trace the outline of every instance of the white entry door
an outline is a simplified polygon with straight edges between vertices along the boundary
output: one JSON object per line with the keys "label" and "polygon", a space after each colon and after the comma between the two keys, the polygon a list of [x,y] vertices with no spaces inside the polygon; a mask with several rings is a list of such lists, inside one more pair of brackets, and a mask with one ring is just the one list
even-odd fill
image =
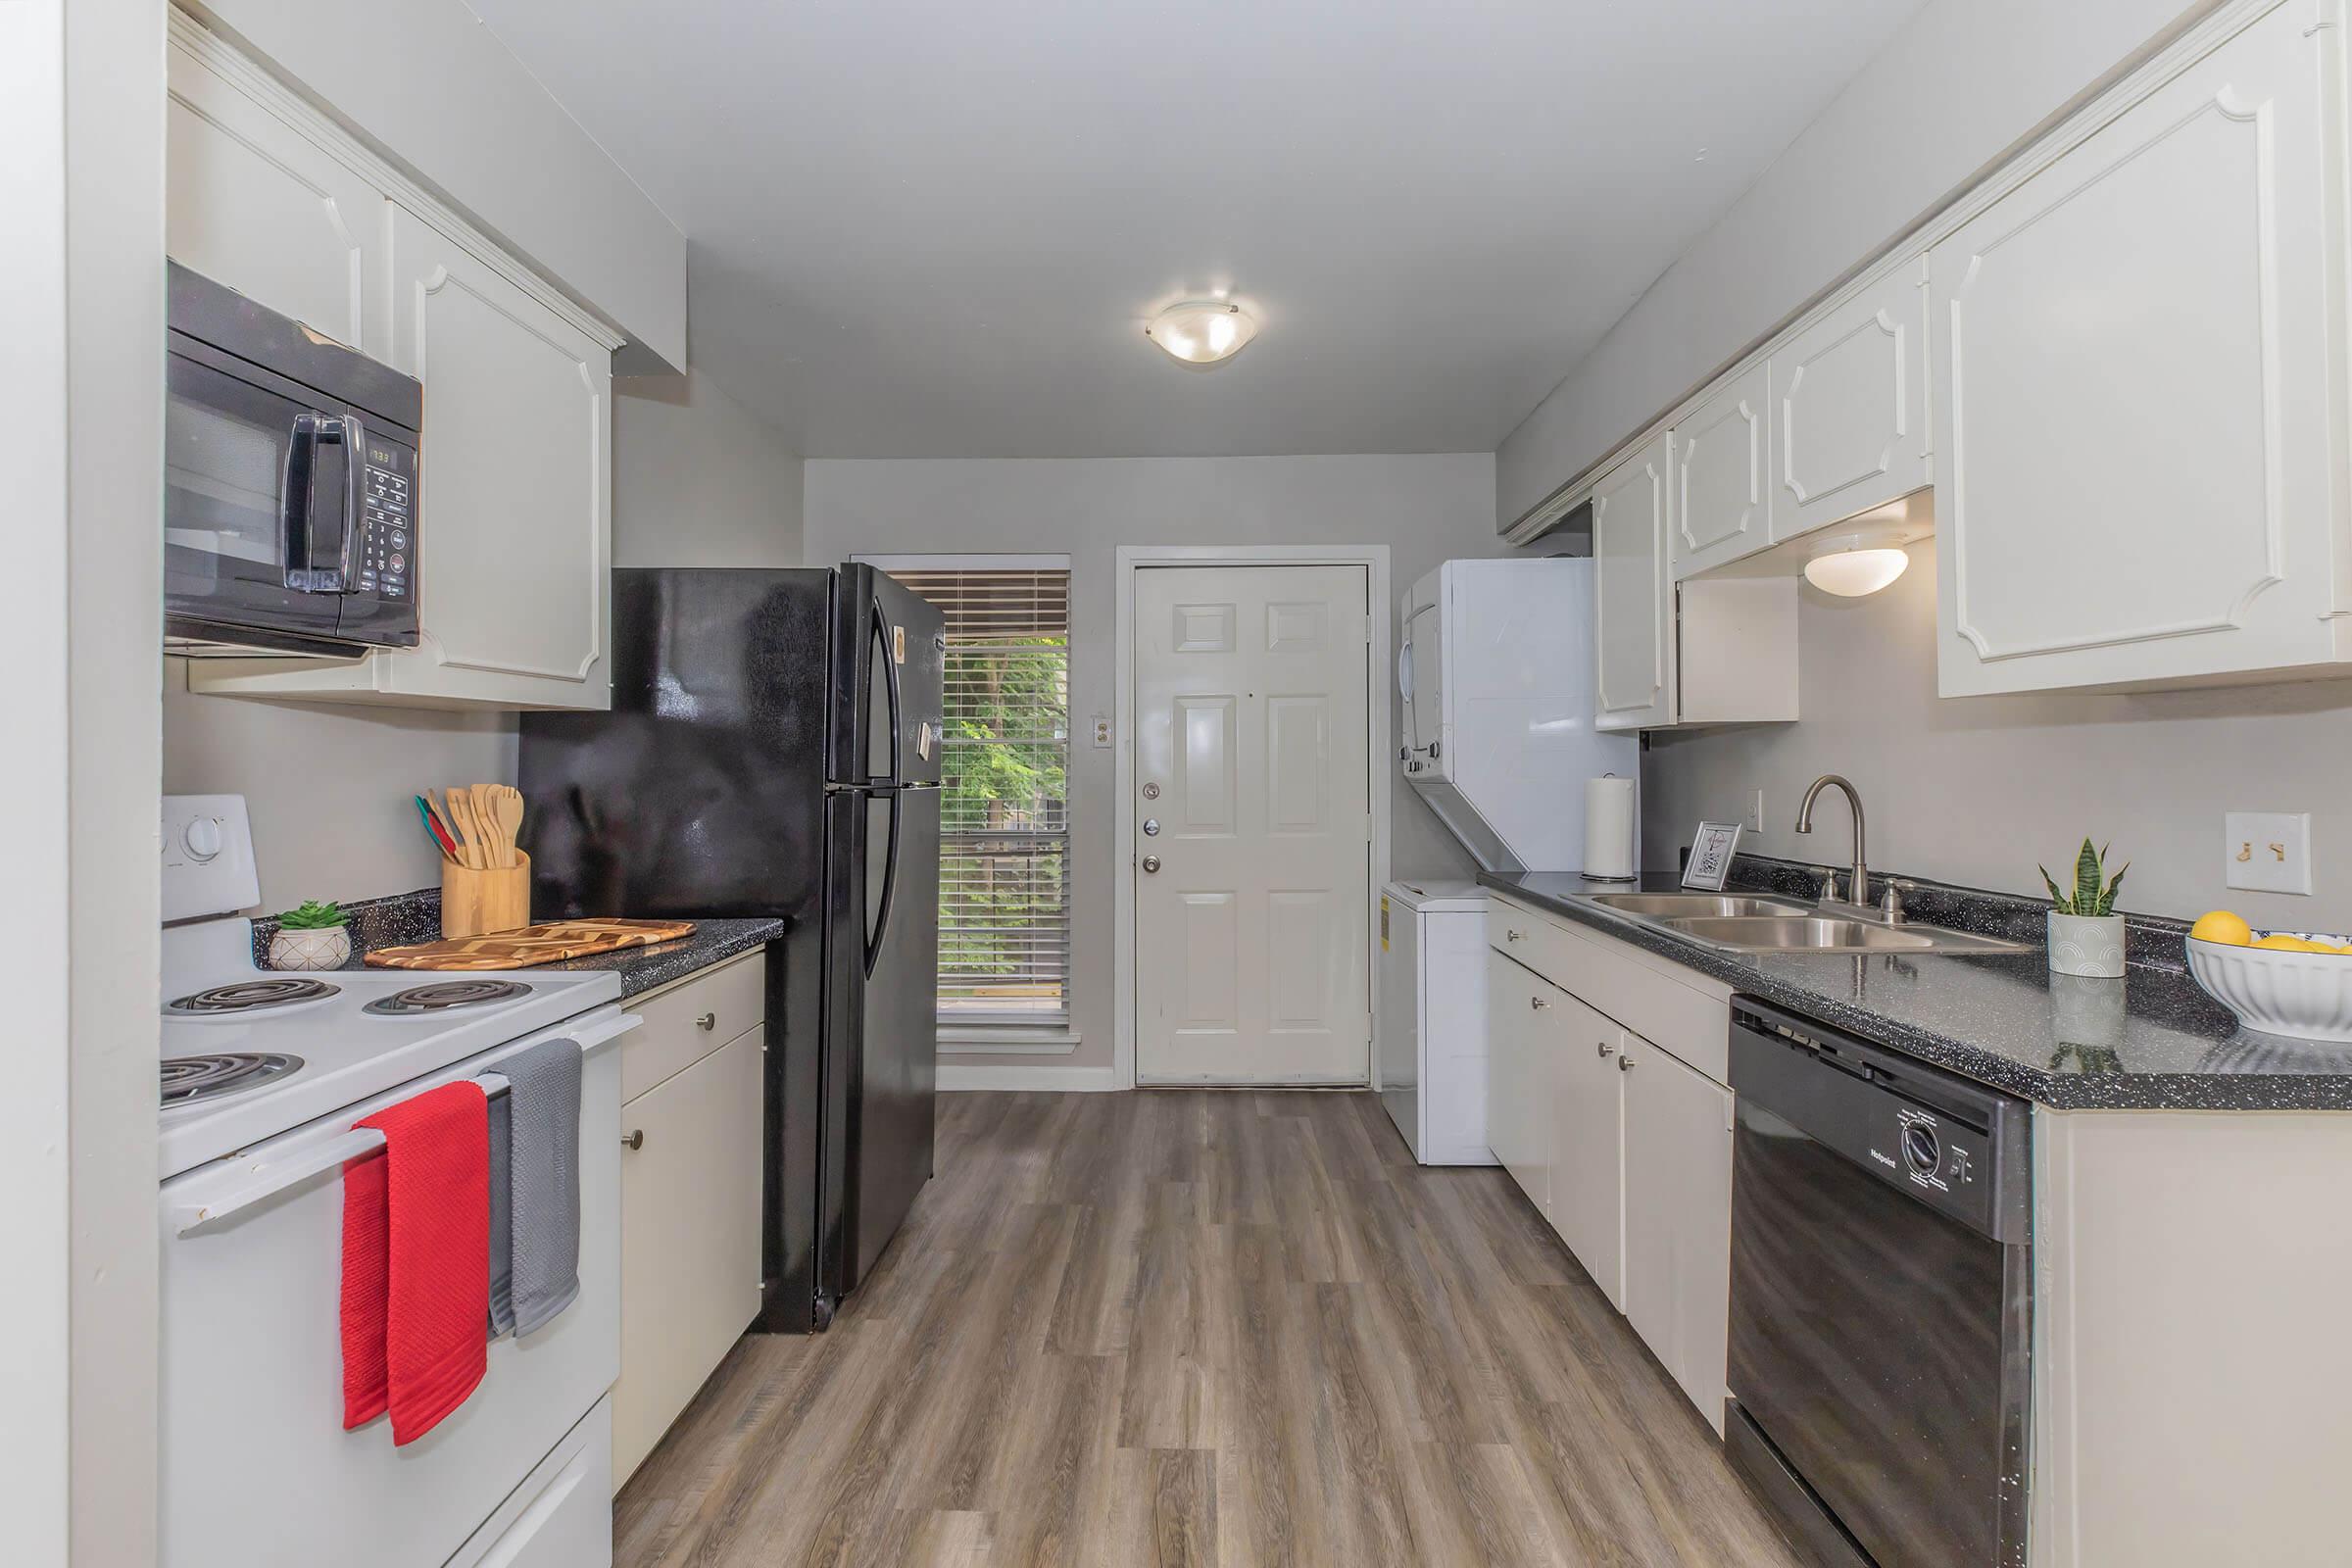
{"label": "white entry door", "polygon": [[1370,1067],[1367,949],[1372,825],[1368,748],[1369,584],[1362,565],[1142,567],[1134,591],[1136,1071],[1140,1083],[1364,1084]]}

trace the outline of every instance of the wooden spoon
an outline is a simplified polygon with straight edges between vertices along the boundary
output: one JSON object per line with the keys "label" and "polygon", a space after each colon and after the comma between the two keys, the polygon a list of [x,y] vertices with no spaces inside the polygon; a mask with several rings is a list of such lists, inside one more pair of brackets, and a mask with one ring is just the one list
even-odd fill
{"label": "wooden spoon", "polygon": [[517,789],[502,785],[494,787],[493,796],[494,817],[507,851],[506,864],[512,867],[519,865],[518,837],[524,813],[524,800]]}
{"label": "wooden spoon", "polygon": [[462,841],[462,862],[469,868],[484,869],[485,863],[478,826],[473,814],[471,797],[464,787],[450,787],[445,793],[450,817]]}

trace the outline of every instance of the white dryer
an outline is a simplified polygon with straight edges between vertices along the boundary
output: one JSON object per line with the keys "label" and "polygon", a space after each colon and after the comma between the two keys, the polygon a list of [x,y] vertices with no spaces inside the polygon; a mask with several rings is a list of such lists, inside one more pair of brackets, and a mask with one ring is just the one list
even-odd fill
{"label": "white dryer", "polygon": [[1586,780],[1609,774],[1638,779],[1639,737],[1594,729],[1593,564],[1588,557],[1448,561],[1417,581],[1401,602],[1404,634],[1396,671],[1404,714],[1400,760],[1406,780],[1488,871],[1582,871]]}

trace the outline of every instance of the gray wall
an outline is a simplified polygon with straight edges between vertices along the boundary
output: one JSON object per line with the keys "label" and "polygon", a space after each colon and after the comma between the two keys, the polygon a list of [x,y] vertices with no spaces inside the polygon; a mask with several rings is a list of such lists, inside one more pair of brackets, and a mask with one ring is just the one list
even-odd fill
{"label": "gray wall", "polygon": [[[1074,1016],[1083,1039],[1077,1054],[1049,1059],[1065,1065],[1107,1065],[1113,1058],[1114,752],[1083,744],[1088,715],[1113,712],[1113,551],[1120,545],[1385,544],[1391,547],[1392,596],[1445,558],[1493,554],[1493,459],[1480,455],[1131,460],[810,460],[806,466],[807,559],[826,563],[860,553],[1054,553],[1070,555],[1073,572],[1071,703],[1079,735],[1071,765]],[[1392,868],[1396,875],[1464,876],[1470,865],[1455,843],[1408,791],[1393,791]]]}
{"label": "gray wall", "polygon": [[1943,201],[1945,196],[2047,122],[2073,98],[2170,25],[2183,11],[2183,0],[1932,0],[1707,233],[1680,257],[1504,443],[1497,453],[1497,517],[1506,524],[1597,460],[1813,296]]}
{"label": "gray wall", "polygon": [[[1837,600],[1806,587],[1800,615],[1801,719],[1794,724],[1658,733],[1643,762],[1644,860],[1651,868],[1671,868],[1698,819],[1741,819],[1757,786],[1766,792],[1766,830],[1743,835],[1742,846],[1770,855],[1842,864],[1849,855],[1843,803],[1825,795],[1810,837],[1791,832],[1802,788],[1823,771],[1847,774],[1865,796],[1872,866],[2038,896],[2037,859],[2058,871],[2085,834],[2112,842],[2115,858],[2132,862],[2121,903],[2133,910],[2187,917],[2211,907],[2234,907],[2259,924],[2352,930],[2352,680],[2133,695],[2051,694],[1938,700],[1935,664],[1935,548],[1932,539],[1911,547],[1912,567],[1893,587],[1862,600]],[[2313,897],[2232,892],[2223,885],[2223,813],[2230,808],[2312,812]]]}
{"label": "gray wall", "polygon": [[627,376],[614,382],[613,557],[616,565],[796,566],[803,564],[802,466],[781,433],[762,422],[699,371],[682,376]]}
{"label": "gray wall", "polygon": [[[310,897],[356,900],[437,884],[439,861],[416,819],[411,797],[424,787],[514,779],[517,720],[514,713],[272,702],[190,694],[181,660],[168,660],[164,702],[164,788],[171,793],[242,793],[252,813],[264,908],[276,909]],[[800,564],[800,466],[781,438],[700,376],[624,378],[614,383],[613,553],[619,564]]]}

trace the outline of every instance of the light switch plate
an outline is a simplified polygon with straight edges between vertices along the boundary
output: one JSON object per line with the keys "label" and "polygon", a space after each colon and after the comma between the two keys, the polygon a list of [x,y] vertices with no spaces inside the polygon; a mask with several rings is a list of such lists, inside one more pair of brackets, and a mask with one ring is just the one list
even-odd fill
{"label": "light switch plate", "polygon": [[1108,715],[1095,714],[1092,718],[1092,745],[1097,748],[1109,748],[1113,745],[1112,720]]}
{"label": "light switch plate", "polygon": [[2226,812],[2225,882],[2231,889],[2304,895],[2312,893],[2310,862],[2310,817],[2308,813]]}
{"label": "light switch plate", "polygon": [[1750,831],[1761,832],[1765,829],[1765,812],[1764,790],[1759,787],[1754,790],[1751,808],[1748,814],[1746,825]]}

